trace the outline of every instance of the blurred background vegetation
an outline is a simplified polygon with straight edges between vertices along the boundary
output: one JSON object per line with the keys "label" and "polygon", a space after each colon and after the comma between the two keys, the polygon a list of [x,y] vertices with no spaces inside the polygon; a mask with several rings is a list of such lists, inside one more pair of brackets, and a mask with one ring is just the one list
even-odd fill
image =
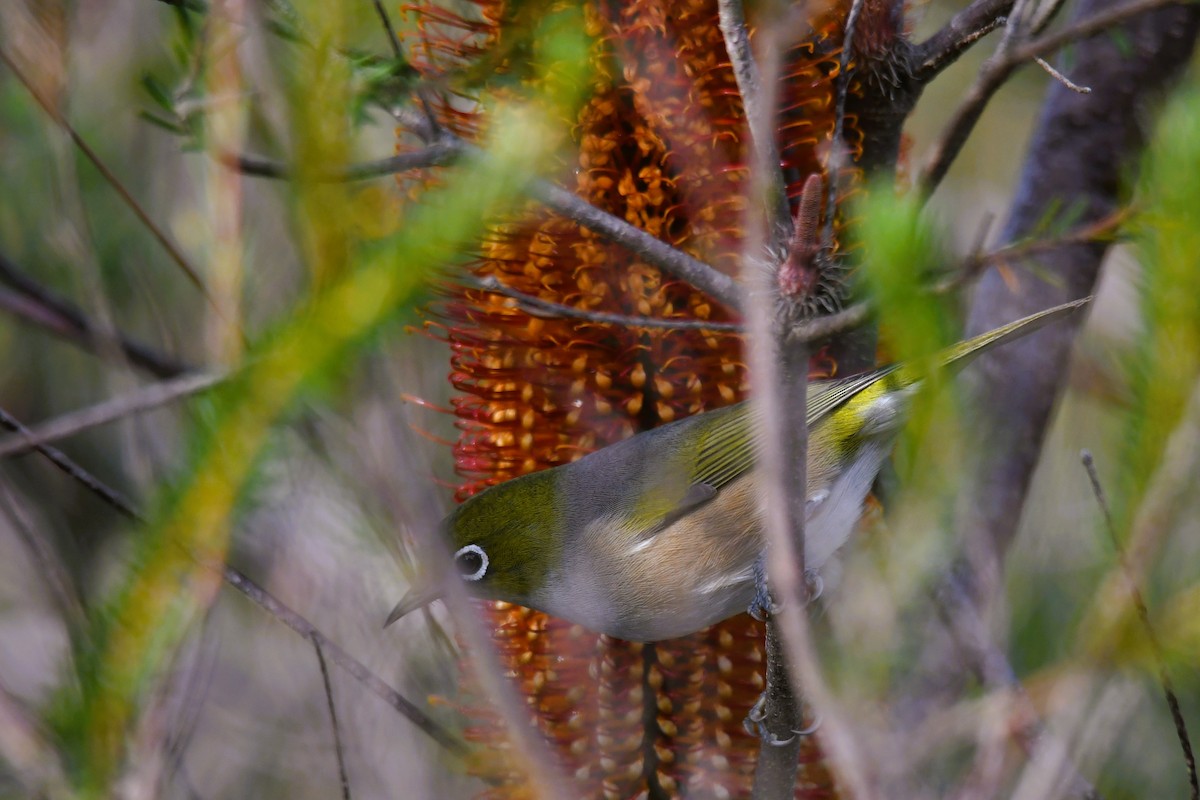
{"label": "blurred background vegetation", "polygon": [[[0,299],[0,408],[29,425],[132,392],[155,377],[120,354],[116,331],[171,359],[158,378],[179,367],[235,376],[214,392],[87,430],[59,444],[69,457],[125,496],[149,521],[135,522],[32,453],[5,458],[0,471],[0,796],[23,797],[32,784],[62,794],[185,797],[332,797],[342,791],[321,667],[313,645],[219,582],[210,566],[228,558],[453,732],[466,724],[451,704],[425,701],[455,695],[454,646],[439,608],[381,634],[380,623],[416,570],[409,543],[451,503],[453,419],[430,409],[448,403],[448,348],[419,331],[434,272],[468,259],[484,219],[518,207],[522,177],[544,171],[569,132],[554,123],[572,103],[587,44],[579,27],[536,28],[532,70],[553,68],[560,80],[542,96],[496,93],[484,145],[491,156],[447,170],[432,189],[408,176],[350,183],[321,181],[321,169],[384,158],[397,148],[396,122],[384,109],[412,89],[412,71],[393,54],[375,7],[366,1],[229,4],[234,21],[203,13],[201,3],[104,0],[60,4],[30,1],[0,7],[0,181],[0,253],[5,263],[76,306],[97,326],[90,353],[30,309],[10,286]],[[1006,570],[1008,592],[988,624],[1043,719],[1106,798],[1185,797],[1188,777],[1144,633],[1125,613],[1110,620],[1117,559],[1078,455],[1090,448],[1115,508],[1118,534],[1125,539],[1144,495],[1175,481],[1145,552],[1145,590],[1187,720],[1200,720],[1200,556],[1188,449],[1196,450],[1195,419],[1174,469],[1159,474],[1164,444],[1184,414],[1200,364],[1197,216],[1200,201],[1200,105],[1191,77],[1161,128],[1138,188],[1136,212],[1110,255]],[[831,608],[830,661],[840,691],[867,701],[919,659],[903,639],[919,623],[878,609],[944,564],[937,541],[913,548],[904,525],[924,526],[942,505],[901,517],[846,567],[846,586],[881,584]],[[920,223],[956,258],[994,239],[995,220],[1004,218],[1049,76],[1035,68],[1021,71],[994,100]],[[354,797],[459,797],[480,790],[446,750],[336,668],[329,673],[347,774]],[[990,50],[986,42],[931,85],[908,124],[910,163],[916,164]],[[912,733],[933,748],[992,735],[986,695],[967,714]],[[301,166],[289,182],[241,175],[219,161],[224,152],[263,153]],[[178,252],[175,258],[38,99],[62,115]],[[909,10],[917,39],[937,29],[960,6],[938,1]],[[395,4],[385,4],[402,38],[413,19]],[[934,762],[953,774],[967,754],[951,749]],[[953,464],[945,465],[942,498],[955,492]]]}

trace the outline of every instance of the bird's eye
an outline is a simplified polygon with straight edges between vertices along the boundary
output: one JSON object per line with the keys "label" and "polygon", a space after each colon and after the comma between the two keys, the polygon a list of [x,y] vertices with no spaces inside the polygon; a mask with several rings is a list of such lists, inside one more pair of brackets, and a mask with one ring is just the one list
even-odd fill
{"label": "bird's eye", "polygon": [[486,574],[489,564],[489,560],[485,551],[477,545],[472,544],[459,549],[455,554],[455,563],[462,578],[468,581],[478,581]]}

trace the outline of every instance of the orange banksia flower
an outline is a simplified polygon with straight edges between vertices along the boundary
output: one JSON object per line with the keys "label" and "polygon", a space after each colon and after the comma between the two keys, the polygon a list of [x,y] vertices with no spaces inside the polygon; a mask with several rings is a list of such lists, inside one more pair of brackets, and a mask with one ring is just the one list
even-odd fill
{"label": "orange banksia flower", "polygon": [[[763,628],[746,614],[678,641],[642,645],[615,640],[534,611],[499,603],[486,603],[497,652],[564,774],[576,783],[579,797],[735,797],[749,794],[759,743],[742,725],[764,686]],[[724,332],[643,328],[531,315],[505,296],[454,283],[450,277],[437,308],[437,330],[449,343],[459,437],[454,449],[463,498],[490,484],[557,465],[656,425],[739,401],[748,389],[740,335]],[[574,136],[573,191],[593,204],[734,276],[739,269],[749,176],[745,117],[719,29],[715,0],[592,2],[585,8],[593,45],[594,81],[576,119],[566,120]],[[569,220],[533,205],[522,215],[493,225],[469,270],[533,297],[586,310],[677,320],[733,321],[730,309]],[[821,172],[834,128],[834,99],[845,2],[823,10],[807,34],[790,48],[781,80],[780,151],[793,200],[810,174]],[[468,71],[473,62],[490,59],[497,69],[517,70],[504,26],[551,3],[477,2],[468,4],[423,3],[406,9],[415,24],[412,61],[429,75]],[[506,759],[502,724],[488,712],[471,712],[468,737],[490,748],[471,767],[490,782],[489,797],[522,796],[521,766]],[[836,797],[818,750],[819,735],[805,742],[796,797]],[[469,104],[444,99],[437,111],[444,125],[470,138],[484,123]],[[844,137],[853,158],[861,152],[862,135],[848,118]],[[472,9],[470,18],[448,9]]]}

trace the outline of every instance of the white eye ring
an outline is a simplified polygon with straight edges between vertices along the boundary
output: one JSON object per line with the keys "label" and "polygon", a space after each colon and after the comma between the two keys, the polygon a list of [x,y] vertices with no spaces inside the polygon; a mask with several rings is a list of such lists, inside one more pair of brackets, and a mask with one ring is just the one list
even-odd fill
{"label": "white eye ring", "polygon": [[471,544],[461,548],[453,555],[456,563],[461,556],[468,553],[478,556],[480,562],[478,567],[473,573],[461,573],[462,579],[468,581],[478,581],[484,577],[489,566],[489,559],[485,551],[477,545]]}

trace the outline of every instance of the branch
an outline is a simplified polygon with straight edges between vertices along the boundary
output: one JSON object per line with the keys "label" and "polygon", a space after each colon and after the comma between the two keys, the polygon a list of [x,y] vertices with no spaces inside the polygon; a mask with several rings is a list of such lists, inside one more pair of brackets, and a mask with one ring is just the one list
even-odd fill
{"label": "branch", "polygon": [[749,40],[749,34],[741,0],[718,0],[719,25],[741,98],[753,146],[760,154],[760,160],[766,167],[764,178],[767,207],[773,209],[772,223],[768,228],[768,240],[780,239],[785,242],[790,237],[792,224],[783,172],[773,124],[775,119],[774,92],[764,94],[762,81]]}
{"label": "branch", "polygon": [[1166,656],[1159,637],[1150,617],[1146,601],[1116,531],[1108,503],[1090,452],[1084,449],[1081,454],[1081,459],[1088,476],[1117,560],[1119,569],[1127,584],[1127,588],[1141,626],[1148,640],[1166,702],[1173,721],[1184,757],[1191,791],[1190,800],[1200,800],[1200,782],[1197,775],[1196,761],[1185,719],[1181,711],[1179,700],[1166,666]]}
{"label": "branch", "polygon": [[[648,263],[701,290],[731,309],[737,309],[740,300],[738,288],[734,280],[705,263],[673,247],[640,229],[592,205],[583,199],[546,180],[533,178],[527,181],[524,191],[553,210],[628,250]],[[440,143],[452,148],[459,154],[475,157],[487,157],[482,150],[449,132],[434,130],[428,119],[408,109],[399,109],[394,113],[398,121],[428,143]]]}
{"label": "branch", "polygon": [[[103,353],[105,349],[97,346],[104,334],[77,306],[33,280],[5,255],[0,252],[0,282],[14,289],[16,293],[0,292],[0,308],[94,353]],[[188,365],[118,333],[116,343],[130,363],[160,378],[173,378],[191,370]]]}
{"label": "branch", "polygon": [[1116,232],[1131,216],[1133,208],[1126,206],[1094,222],[1079,226],[1060,236],[1014,242],[996,249],[986,254],[969,256],[954,273],[935,283],[932,288],[933,294],[950,294],[978,277],[990,266],[1025,260],[1040,253],[1051,252],[1066,245],[1110,242],[1116,240]]}
{"label": "branch", "polygon": [[[1017,196],[1000,240],[1016,243],[1069,210],[1080,230],[1107,219],[1125,205],[1124,192],[1146,137],[1142,112],[1151,97],[1171,84],[1191,58],[1200,24],[1200,6],[1192,4],[1157,10],[1126,21],[1120,42],[1113,37],[1093,37],[1079,44],[1072,53],[1074,77],[1094,88],[1090,95],[1077,94],[1056,83],[1050,85],[1021,175]],[[974,469],[973,485],[960,496],[959,529],[982,537],[978,544],[1000,557],[1010,543],[1029,483],[1080,317],[1038,333],[1037,337],[985,354],[967,378],[984,437],[975,451],[988,454]],[[1006,258],[1005,276],[992,269],[983,275],[975,291],[967,334],[978,333],[1036,310],[1092,293],[1108,241],[1069,242],[1039,253],[1035,262]],[[1126,17],[1133,9],[1159,6],[1163,0],[1138,0],[1110,10],[1104,0],[1083,0],[1063,34],[1056,34],[1052,42],[1056,47],[1080,32],[1093,33]],[[1042,53],[1036,43],[1013,50],[1020,58]]]}
{"label": "branch", "polygon": [[[226,564],[221,567],[222,578],[230,585],[294,631],[323,648],[337,664],[375,695],[382,699],[429,737],[452,754],[461,758],[467,754],[467,747],[416,706],[327,637],[306,619],[285,605],[232,566]],[[132,503],[59,451],[46,445],[34,445],[36,450],[62,471],[129,519],[142,524],[148,520]],[[4,410],[0,408],[0,425],[28,436],[28,429]]]}
{"label": "branch", "polygon": [[25,454],[45,444],[74,436],[90,429],[206,391],[225,381],[229,375],[220,374],[189,374],[174,380],[145,386],[118,397],[68,413],[32,427],[23,427],[22,431],[0,442],[0,458]]}
{"label": "branch", "polygon": [[[802,738],[814,731],[801,731],[800,698],[795,694],[788,668],[787,654],[776,619],[768,619],[766,628],[765,645],[767,664],[764,694],[746,721],[757,725],[757,734],[761,740],[752,791],[752,800],[771,800],[794,797]],[[761,719],[755,719],[756,714],[761,714]]]}
{"label": "branch", "polygon": [[860,327],[870,319],[872,311],[869,304],[865,301],[856,303],[834,314],[816,317],[790,328],[784,335],[783,344],[787,346],[817,342]]}
{"label": "branch", "polygon": [[[983,65],[977,78],[940,136],[931,147],[917,190],[927,197],[937,188],[965,143],[992,97],[1018,67],[1037,58],[1047,56],[1067,44],[1085,39],[1147,11],[1174,4],[1179,0],[1133,0],[1117,7],[1104,10],[1074,22],[1061,30],[1021,44],[1013,43],[1010,48],[1000,51]],[[1085,85],[1096,85],[1091,80]]]}
{"label": "branch", "polygon": [[374,7],[383,27],[393,54],[394,59],[403,59],[403,52],[390,18],[381,0],[372,0]]}
{"label": "branch", "polygon": [[[506,286],[494,277],[475,278],[469,275],[455,276],[456,283],[468,286],[513,299],[521,307],[533,316],[542,317],[575,319],[603,324],[613,324],[631,328],[743,332],[746,326],[737,323],[684,319],[676,320],[654,318],[588,310],[540,299]],[[0,457],[4,448],[0,445]]]}
{"label": "branch", "polygon": [[[75,145],[91,163],[163,249],[169,258],[199,291],[216,314],[225,322],[229,323],[224,311],[218,304],[200,275],[170,238],[151,218],[120,180],[53,104],[42,95],[10,56],[0,49],[0,62],[5,64],[34,100],[60,129],[67,134]],[[236,329],[241,332],[239,324]]]}
{"label": "branch", "polygon": [[849,92],[855,31],[865,0],[853,0],[846,17],[842,47],[839,56],[839,69],[836,81],[834,128],[825,165],[826,181],[825,227],[823,240],[819,243],[828,249],[833,247],[841,173],[845,163],[847,151],[844,140],[844,134],[847,100]]}
{"label": "branch", "polygon": [[914,77],[920,84],[926,84],[953,63],[975,43],[1004,23],[1004,17],[1013,6],[1015,0],[976,0],[971,5],[959,12],[940,30],[916,47],[913,53]]}
{"label": "branch", "polygon": [[[417,169],[450,165],[462,155],[462,150],[446,142],[436,142],[418,151],[398,154],[388,158],[349,165],[337,170],[317,172],[314,179],[319,182],[351,182],[391,175]],[[294,179],[297,171],[282,162],[249,154],[222,154],[218,156],[221,163],[246,175],[274,179]]]}
{"label": "branch", "polygon": [[[32,447],[72,479],[78,482],[110,506],[131,519],[143,521],[133,504],[120,493],[108,486],[72,460],[58,449],[42,444],[36,444]],[[31,431],[4,409],[0,409],[0,425],[24,437],[28,437]]]}
{"label": "branch", "polygon": [[343,800],[351,800],[351,792],[338,719],[329,672],[320,641],[313,638],[312,643],[317,657],[331,723],[332,734],[334,740],[335,752]]}
{"label": "branch", "polygon": [[[545,180],[531,178],[524,191],[551,209],[630,251],[647,262],[703,291],[729,308],[736,308],[738,300],[736,284],[730,277],[638,228],[592,205],[581,198]],[[429,143],[423,150],[350,166],[342,170],[318,176],[318,180],[333,182],[363,180],[420,168],[447,165],[465,156],[482,157],[483,151],[446,130],[434,130],[429,117],[419,117],[404,109],[396,112],[397,119]],[[247,174],[274,179],[293,178],[293,171],[283,163],[255,156],[226,154],[220,158],[224,164]]]}
{"label": "branch", "polygon": [[332,661],[342,668],[372,693],[382,699],[448,752],[460,758],[467,755],[467,747],[388,684],[326,636],[305,618],[281,602],[234,567],[226,565],[222,569],[222,576],[226,582],[295,632],[319,645],[329,656]]}

